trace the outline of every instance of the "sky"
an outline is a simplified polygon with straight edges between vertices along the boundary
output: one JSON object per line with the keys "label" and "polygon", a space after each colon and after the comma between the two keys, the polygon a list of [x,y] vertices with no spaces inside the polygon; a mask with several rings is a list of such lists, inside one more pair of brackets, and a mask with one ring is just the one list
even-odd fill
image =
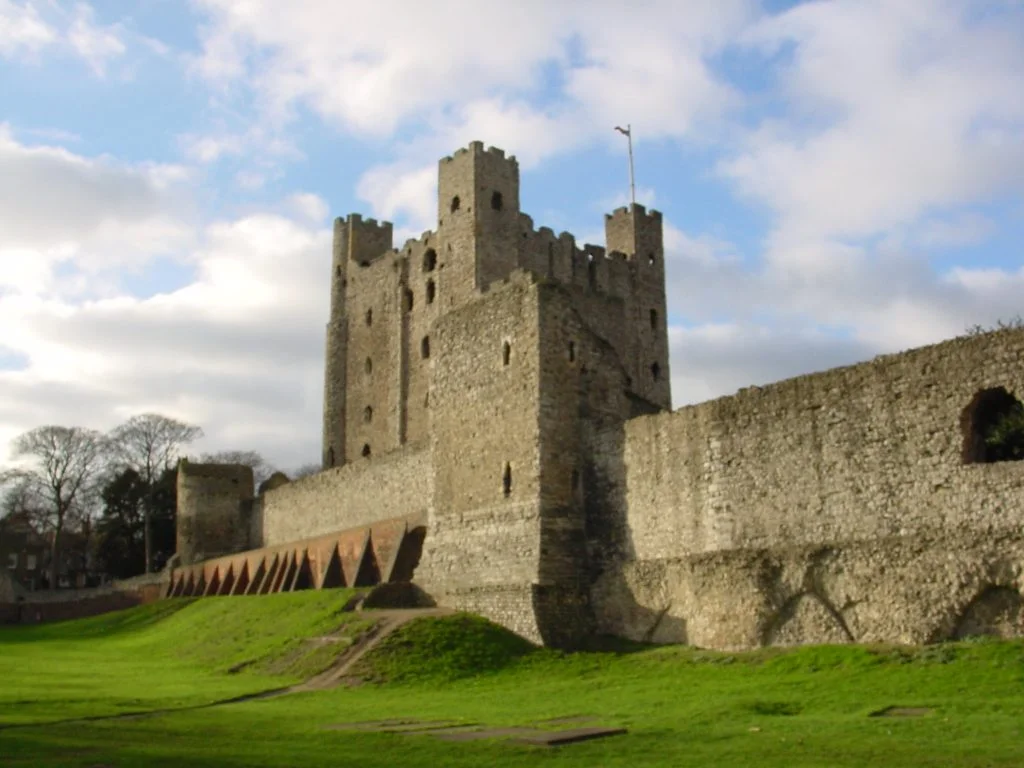
{"label": "sky", "polygon": [[741,0],[392,1],[280,0],[0,0],[0,458],[15,435],[46,423],[108,430],[134,414],[154,411],[199,425],[206,435],[191,451],[256,450],[285,471],[319,459],[331,220],[354,211],[395,222],[396,244],[435,226],[437,159],[476,139],[519,158],[522,209],[541,225],[603,245],[603,214],[629,200],[626,144],[614,125],[632,124],[638,201],[664,212],[674,407],[952,337],[1024,311],[1024,0],[826,0],[800,3]]}

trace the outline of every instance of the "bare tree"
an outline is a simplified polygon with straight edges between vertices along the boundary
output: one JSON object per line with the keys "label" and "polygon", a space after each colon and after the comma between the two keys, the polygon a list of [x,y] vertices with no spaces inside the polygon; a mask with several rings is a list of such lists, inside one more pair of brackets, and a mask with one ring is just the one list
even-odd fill
{"label": "bare tree", "polygon": [[257,451],[229,450],[225,450],[216,452],[203,454],[199,457],[202,463],[238,464],[250,467],[253,471],[255,485],[258,486],[276,472],[276,468],[271,465]]}
{"label": "bare tree", "polygon": [[108,444],[103,435],[97,431],[76,427],[43,426],[22,434],[12,441],[12,455],[15,460],[27,460],[28,466],[5,470],[0,477],[0,482],[9,490],[4,503],[23,504],[24,509],[44,518],[38,521],[51,535],[50,587],[56,590],[60,558],[61,537],[69,520],[86,515],[89,501],[108,455]]}
{"label": "bare tree", "polygon": [[970,325],[965,330],[964,336],[975,336],[999,330],[1018,329],[1024,328],[1024,317],[1018,314],[1008,319],[999,318],[994,325],[986,326],[979,324]]}
{"label": "bare tree", "polygon": [[321,472],[323,468],[321,464],[318,462],[305,464],[297,468],[291,475],[292,479],[295,480],[313,475]]}
{"label": "bare tree", "polygon": [[134,416],[111,432],[111,439],[118,467],[134,469],[146,484],[149,490],[144,508],[145,573],[152,572],[151,516],[154,505],[155,485],[162,472],[175,466],[182,447],[203,436],[202,428],[157,414],[148,413]]}

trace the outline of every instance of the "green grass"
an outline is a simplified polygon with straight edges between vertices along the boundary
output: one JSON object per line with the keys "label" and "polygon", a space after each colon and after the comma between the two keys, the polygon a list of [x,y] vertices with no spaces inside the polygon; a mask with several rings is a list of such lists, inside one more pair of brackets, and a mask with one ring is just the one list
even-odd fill
{"label": "green grass", "polygon": [[[282,684],[277,664],[293,664],[301,639],[339,627],[337,592],[163,603],[91,621],[0,631],[0,724],[31,721],[38,724],[0,730],[0,763],[21,766],[337,766],[685,766],[1020,766],[1024,759],[1024,642],[979,641],[919,648],[816,647],[728,654],[675,646],[573,655],[531,648],[509,633],[472,616],[418,620],[395,632],[359,665],[366,685],[177,712],[141,719],[45,724],[49,710],[60,717],[159,707],[176,697],[191,705]],[[629,735],[548,750],[497,742],[446,743],[424,736],[325,730],[325,725],[391,718],[454,719],[502,726],[573,715],[592,715],[602,724],[628,727]],[[869,716],[889,706],[931,708],[925,717],[900,719]],[[224,641],[230,627],[241,640]]]}
{"label": "green grass", "polygon": [[[339,612],[352,593],[344,590],[246,598],[175,599],[79,621],[0,629],[0,726],[198,705],[292,684],[328,666],[332,659],[305,639],[338,631],[351,637],[370,626],[364,615]],[[344,642],[329,647],[336,653],[345,647]]]}

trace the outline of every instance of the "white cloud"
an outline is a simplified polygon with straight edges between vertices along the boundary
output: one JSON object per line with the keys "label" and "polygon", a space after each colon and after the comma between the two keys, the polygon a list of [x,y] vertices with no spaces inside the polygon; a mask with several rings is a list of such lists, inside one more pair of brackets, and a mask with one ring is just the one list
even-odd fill
{"label": "white cloud", "polygon": [[74,51],[88,63],[96,75],[101,77],[105,74],[107,62],[124,54],[127,48],[121,38],[122,32],[119,25],[102,26],[95,23],[95,15],[92,7],[84,3],[78,3],[75,8],[74,19],[67,33],[67,39]]}
{"label": "white cloud", "polygon": [[100,274],[118,268],[137,268],[155,255],[171,253],[188,242],[191,230],[183,220],[190,208],[177,187],[187,174],[181,167],[156,164],[125,165],[106,158],[86,158],[58,146],[41,145],[33,146],[18,143],[8,125],[0,123],[0,258],[6,264],[0,282],[22,291],[35,292],[59,289],[58,266],[66,265],[81,273]]}
{"label": "white cloud", "polygon": [[187,134],[178,138],[186,157],[194,162],[211,163],[226,155],[238,155],[243,151],[244,143],[243,138],[237,135],[203,136]]}
{"label": "white cloud", "polygon": [[17,3],[12,0],[0,0],[0,56],[12,57],[23,51],[34,53],[55,41],[57,37],[57,31],[44,21],[33,2]]}
{"label": "white cloud", "polygon": [[[200,424],[209,435],[202,449],[255,448],[286,468],[316,459],[322,383],[322,330],[329,298],[323,287],[330,260],[330,233],[328,229],[267,211],[209,225],[203,232],[189,258],[197,265],[195,279],[183,288],[143,299],[121,296],[93,301],[47,299],[25,294],[0,296],[0,323],[10,330],[4,345],[29,361],[23,369],[0,373],[0,440],[42,423],[80,423],[106,430],[133,413],[153,410]],[[298,201],[306,216],[317,211],[316,199],[302,195],[285,202],[285,210]]]}
{"label": "white cloud", "polygon": [[[511,150],[526,169],[560,152],[599,141],[614,142],[613,124],[632,119],[646,138],[689,136],[699,124],[712,122],[737,102],[733,89],[713,74],[706,60],[727,43],[731,33],[757,12],[750,0],[708,3],[656,0],[637,7],[619,2],[525,2],[500,5],[454,0],[415,7],[398,1],[343,7],[326,0],[296,0],[283,15],[271,1],[198,0],[209,16],[196,69],[213,83],[246,85],[257,95],[265,122],[282,125],[303,105],[351,133],[387,138],[404,126],[409,137],[397,146],[396,160],[369,172],[360,183],[360,193],[380,211],[406,212],[420,223],[429,205],[422,167],[476,138]],[[392,179],[405,191],[393,194],[383,180]],[[415,186],[424,197],[413,201],[408,195]],[[560,82],[551,82],[550,71],[557,71]],[[366,30],[385,30],[387,34],[366,34]]]}

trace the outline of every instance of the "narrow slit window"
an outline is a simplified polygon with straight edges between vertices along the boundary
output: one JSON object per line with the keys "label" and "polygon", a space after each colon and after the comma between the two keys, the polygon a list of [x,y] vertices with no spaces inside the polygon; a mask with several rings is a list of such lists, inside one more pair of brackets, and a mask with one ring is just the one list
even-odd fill
{"label": "narrow slit window", "polygon": [[363,417],[364,422],[368,423],[372,422],[373,414],[373,410],[371,406],[366,406],[364,410]]}
{"label": "narrow slit window", "polygon": [[434,271],[437,265],[437,252],[432,248],[426,251],[423,258],[423,271],[428,273]]}
{"label": "narrow slit window", "polygon": [[371,357],[367,357],[364,364],[364,369],[366,374],[368,375],[372,374],[373,367],[373,363]]}
{"label": "narrow slit window", "polygon": [[372,326],[373,320],[373,313],[372,309],[367,309],[365,316],[365,322],[367,326]]}
{"label": "narrow slit window", "polygon": [[575,362],[576,358],[576,346],[574,341],[570,341],[568,345],[568,358],[570,362]]}
{"label": "narrow slit window", "polygon": [[653,381],[659,381],[661,372],[659,362],[653,362],[650,369],[651,371]]}
{"label": "narrow slit window", "polygon": [[451,201],[450,206],[450,212],[455,213],[460,207],[460,200],[459,196],[454,196]]}
{"label": "narrow slit window", "polygon": [[362,451],[362,457],[371,457],[371,449],[369,444],[364,444]]}
{"label": "narrow slit window", "polygon": [[656,309],[650,309],[649,314],[650,326],[652,330],[657,330],[658,322],[658,313]]}
{"label": "narrow slit window", "polygon": [[434,302],[436,294],[436,285],[434,280],[428,280],[426,286],[426,300],[427,304],[431,304]]}
{"label": "narrow slit window", "polygon": [[493,210],[497,211],[501,211],[503,208],[503,197],[500,191],[496,191],[492,193],[491,200],[491,206]]}
{"label": "narrow slit window", "polygon": [[512,473],[510,463],[506,463],[504,467],[502,482],[503,490],[503,495],[508,498],[511,495],[512,485]]}
{"label": "narrow slit window", "polygon": [[506,341],[503,345],[502,354],[503,365],[507,367],[510,363],[511,349],[510,343]]}
{"label": "narrow slit window", "polygon": [[421,359],[428,359],[430,356],[430,343],[429,336],[424,336],[421,342]]}

